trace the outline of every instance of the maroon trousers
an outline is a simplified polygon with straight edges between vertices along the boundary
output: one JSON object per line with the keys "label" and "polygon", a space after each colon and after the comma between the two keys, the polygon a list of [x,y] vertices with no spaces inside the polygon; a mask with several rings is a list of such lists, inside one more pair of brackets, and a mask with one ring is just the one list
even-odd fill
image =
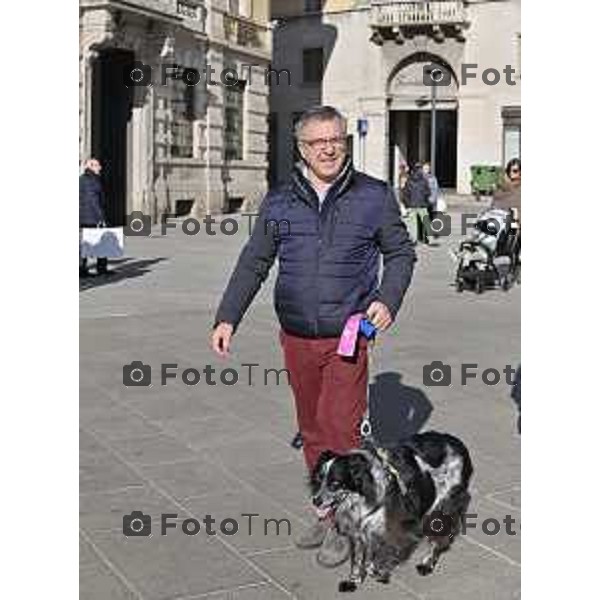
{"label": "maroon trousers", "polygon": [[295,399],[297,418],[300,432],[302,436],[305,459],[309,472],[313,468],[321,452],[328,449],[338,452],[345,452],[360,445],[360,424],[366,409],[368,374],[367,342],[364,337],[359,338],[357,351],[353,359],[337,355],[338,338],[315,339],[298,337],[281,331],[280,339],[284,354],[285,366],[290,374],[290,381]]}

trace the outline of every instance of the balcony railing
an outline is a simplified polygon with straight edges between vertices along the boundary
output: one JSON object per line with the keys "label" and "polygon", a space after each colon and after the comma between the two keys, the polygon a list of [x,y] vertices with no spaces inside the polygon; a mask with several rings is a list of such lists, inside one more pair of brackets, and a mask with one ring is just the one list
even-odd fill
{"label": "balcony railing", "polygon": [[393,2],[380,0],[372,2],[370,16],[370,25],[373,30],[371,41],[378,45],[383,45],[386,40],[394,39],[398,44],[403,44],[406,38],[411,38],[422,34],[433,37],[437,42],[442,42],[448,36],[452,37],[461,42],[465,42],[464,29],[468,26],[467,13],[464,1],[452,0],[411,1],[399,0]]}
{"label": "balcony railing", "polygon": [[223,22],[224,36],[227,41],[234,44],[248,48],[263,50],[267,50],[267,28],[264,26],[243,17],[223,14]]}
{"label": "balcony railing", "polygon": [[418,26],[426,25],[454,25],[466,22],[466,10],[463,1],[453,0],[409,1],[373,2],[371,6],[370,22],[372,27]]}

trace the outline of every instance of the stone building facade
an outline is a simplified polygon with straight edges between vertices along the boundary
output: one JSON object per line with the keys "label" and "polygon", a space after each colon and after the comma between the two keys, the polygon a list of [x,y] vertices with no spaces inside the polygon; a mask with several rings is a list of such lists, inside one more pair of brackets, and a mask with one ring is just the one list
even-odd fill
{"label": "stone building facade", "polygon": [[136,209],[152,216],[155,222],[165,213],[197,215],[224,212],[255,204],[267,189],[268,79],[261,74],[267,71],[271,60],[271,34],[268,24],[270,8],[268,0],[80,0],[80,159],[95,155],[104,165],[103,175],[109,203],[109,220],[115,224],[123,224],[127,214]]}
{"label": "stone building facade", "polygon": [[[274,0],[272,4],[274,69],[289,69],[292,84],[272,86],[271,131],[275,140],[271,173],[272,183],[284,179],[294,159],[291,131],[296,115],[308,106],[323,103],[335,105],[349,117],[349,133],[354,159],[358,166],[373,175],[396,184],[398,166],[401,161],[410,163],[430,159],[432,106],[435,102],[435,153],[436,173],[443,186],[470,193],[470,166],[476,164],[499,165],[520,154],[520,0],[395,0]],[[432,87],[424,84],[424,69],[430,65],[441,68],[447,85]],[[463,70],[476,77],[463,78]]]}

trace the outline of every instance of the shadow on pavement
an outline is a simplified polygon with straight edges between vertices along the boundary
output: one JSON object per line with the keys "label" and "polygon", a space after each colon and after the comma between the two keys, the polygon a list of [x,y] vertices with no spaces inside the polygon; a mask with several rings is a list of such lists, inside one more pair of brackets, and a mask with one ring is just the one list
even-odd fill
{"label": "shadow on pavement", "polygon": [[[402,375],[396,372],[385,372],[376,376],[374,383],[369,384],[368,396],[369,408],[369,417],[371,425],[373,439],[378,446],[385,447],[393,447],[403,440],[420,431],[428,420],[433,410],[433,406],[422,389],[401,384]],[[302,448],[302,437],[299,431],[289,444],[294,448],[298,449]]]}
{"label": "shadow on pavement", "polygon": [[379,446],[391,446],[420,431],[428,420],[433,410],[433,406],[424,392],[419,388],[406,385],[402,383],[402,375],[396,372],[384,372],[376,376],[374,382],[369,385],[369,397],[370,417],[374,439]]}
{"label": "shadow on pavement", "polygon": [[157,257],[159,258],[134,260],[130,259],[115,259],[109,261],[110,274],[106,275],[98,275],[94,273],[95,265],[91,267],[92,273],[89,277],[79,277],[79,292],[93,288],[116,283],[124,279],[129,279],[142,276],[150,272],[150,267],[158,263],[168,259],[164,257]]}

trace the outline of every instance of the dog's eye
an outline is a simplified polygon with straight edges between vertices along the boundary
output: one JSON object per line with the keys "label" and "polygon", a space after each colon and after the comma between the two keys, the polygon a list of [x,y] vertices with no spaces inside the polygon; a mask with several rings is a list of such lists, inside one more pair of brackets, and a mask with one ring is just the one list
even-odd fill
{"label": "dog's eye", "polygon": [[331,489],[339,489],[341,486],[340,482],[336,480],[333,480],[330,485]]}

